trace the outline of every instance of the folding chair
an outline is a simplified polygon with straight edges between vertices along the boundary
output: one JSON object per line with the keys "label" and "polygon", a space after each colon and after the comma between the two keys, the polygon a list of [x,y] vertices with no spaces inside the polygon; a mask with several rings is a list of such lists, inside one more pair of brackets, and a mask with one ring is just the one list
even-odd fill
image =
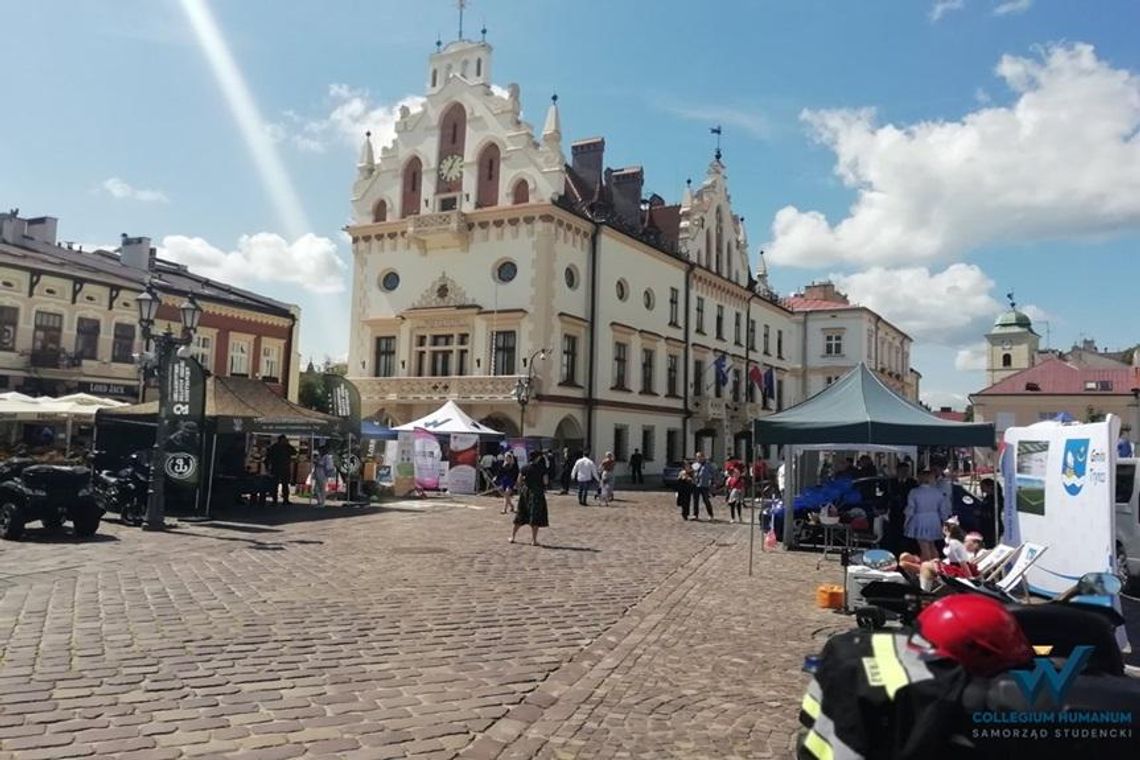
{"label": "folding chair", "polygon": [[1014,596],[1014,591],[1022,585],[1025,575],[1047,550],[1047,546],[1031,543],[1023,543],[1010,569],[996,582],[996,586],[1008,595]]}
{"label": "folding chair", "polygon": [[1000,544],[987,551],[976,563],[976,567],[979,577],[985,579],[1005,565],[1022,547],[1014,547],[1004,544]]}

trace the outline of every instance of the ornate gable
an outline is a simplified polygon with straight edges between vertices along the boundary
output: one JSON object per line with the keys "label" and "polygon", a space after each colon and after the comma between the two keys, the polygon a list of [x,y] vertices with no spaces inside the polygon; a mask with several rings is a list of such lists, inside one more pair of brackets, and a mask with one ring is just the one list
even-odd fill
{"label": "ornate gable", "polygon": [[411,308],[422,308],[453,307],[471,305],[475,303],[468,295],[459,284],[444,273],[427,288],[413,304]]}

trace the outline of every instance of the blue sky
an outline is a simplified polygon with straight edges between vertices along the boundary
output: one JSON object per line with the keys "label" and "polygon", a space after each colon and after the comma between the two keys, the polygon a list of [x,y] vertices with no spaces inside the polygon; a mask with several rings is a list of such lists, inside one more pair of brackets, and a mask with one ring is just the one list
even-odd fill
{"label": "blue sky", "polygon": [[[952,402],[982,385],[975,348],[1010,288],[1058,348],[1087,335],[1112,348],[1138,342],[1129,318],[1140,273],[1140,45],[1140,3],[954,0],[922,2],[711,2],[575,0],[473,0],[467,12],[468,37],[486,23],[498,84],[520,83],[525,117],[539,125],[551,92],[559,93],[565,139],[603,134],[609,165],[644,164],[648,189],[675,201],[686,177],[701,178],[714,147],[707,127],[721,122],[733,204],[746,218],[753,252],[766,247],[774,285],[786,294],[814,279],[833,276],[856,298],[908,329],[918,341],[914,359],[931,403]],[[342,236],[360,132],[389,130],[395,104],[424,89],[426,61],[437,36],[456,37],[456,11],[449,0],[116,0],[38,0],[5,7],[6,41],[0,55],[10,93],[0,129],[0,205],[61,218],[61,238],[90,244],[115,242],[120,232],[149,235],[172,257],[304,308],[302,350],[306,356],[341,355],[347,343],[347,246]],[[246,135],[233,109],[234,82],[228,99],[193,11],[210,11],[256,112],[245,111]]]}

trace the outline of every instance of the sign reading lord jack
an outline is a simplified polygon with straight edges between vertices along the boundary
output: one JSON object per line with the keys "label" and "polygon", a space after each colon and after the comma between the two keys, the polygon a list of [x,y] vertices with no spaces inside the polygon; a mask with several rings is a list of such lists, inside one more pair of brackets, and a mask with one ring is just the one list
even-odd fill
{"label": "sign reading lord jack", "polygon": [[202,369],[197,360],[191,357],[175,357],[168,366],[168,372],[163,381],[166,385],[164,403],[159,415],[160,438],[163,442],[162,451],[163,470],[167,484],[182,487],[196,487],[201,475],[200,457],[205,413],[205,382]]}

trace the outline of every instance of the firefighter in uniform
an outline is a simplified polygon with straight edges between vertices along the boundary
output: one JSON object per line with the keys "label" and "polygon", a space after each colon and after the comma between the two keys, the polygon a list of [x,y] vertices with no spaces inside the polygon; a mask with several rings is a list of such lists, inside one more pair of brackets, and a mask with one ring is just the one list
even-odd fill
{"label": "firefighter in uniform", "polygon": [[873,760],[889,758],[925,760],[955,756],[955,736],[966,721],[961,697],[974,676],[988,677],[1032,662],[1034,652],[1017,622],[1001,604],[984,596],[962,594],[939,599],[924,610],[917,619],[918,638],[906,632],[890,633],[855,630],[831,637],[824,648],[819,667],[809,685],[801,706],[800,720],[806,730],[798,747],[798,758],[819,760]]}

